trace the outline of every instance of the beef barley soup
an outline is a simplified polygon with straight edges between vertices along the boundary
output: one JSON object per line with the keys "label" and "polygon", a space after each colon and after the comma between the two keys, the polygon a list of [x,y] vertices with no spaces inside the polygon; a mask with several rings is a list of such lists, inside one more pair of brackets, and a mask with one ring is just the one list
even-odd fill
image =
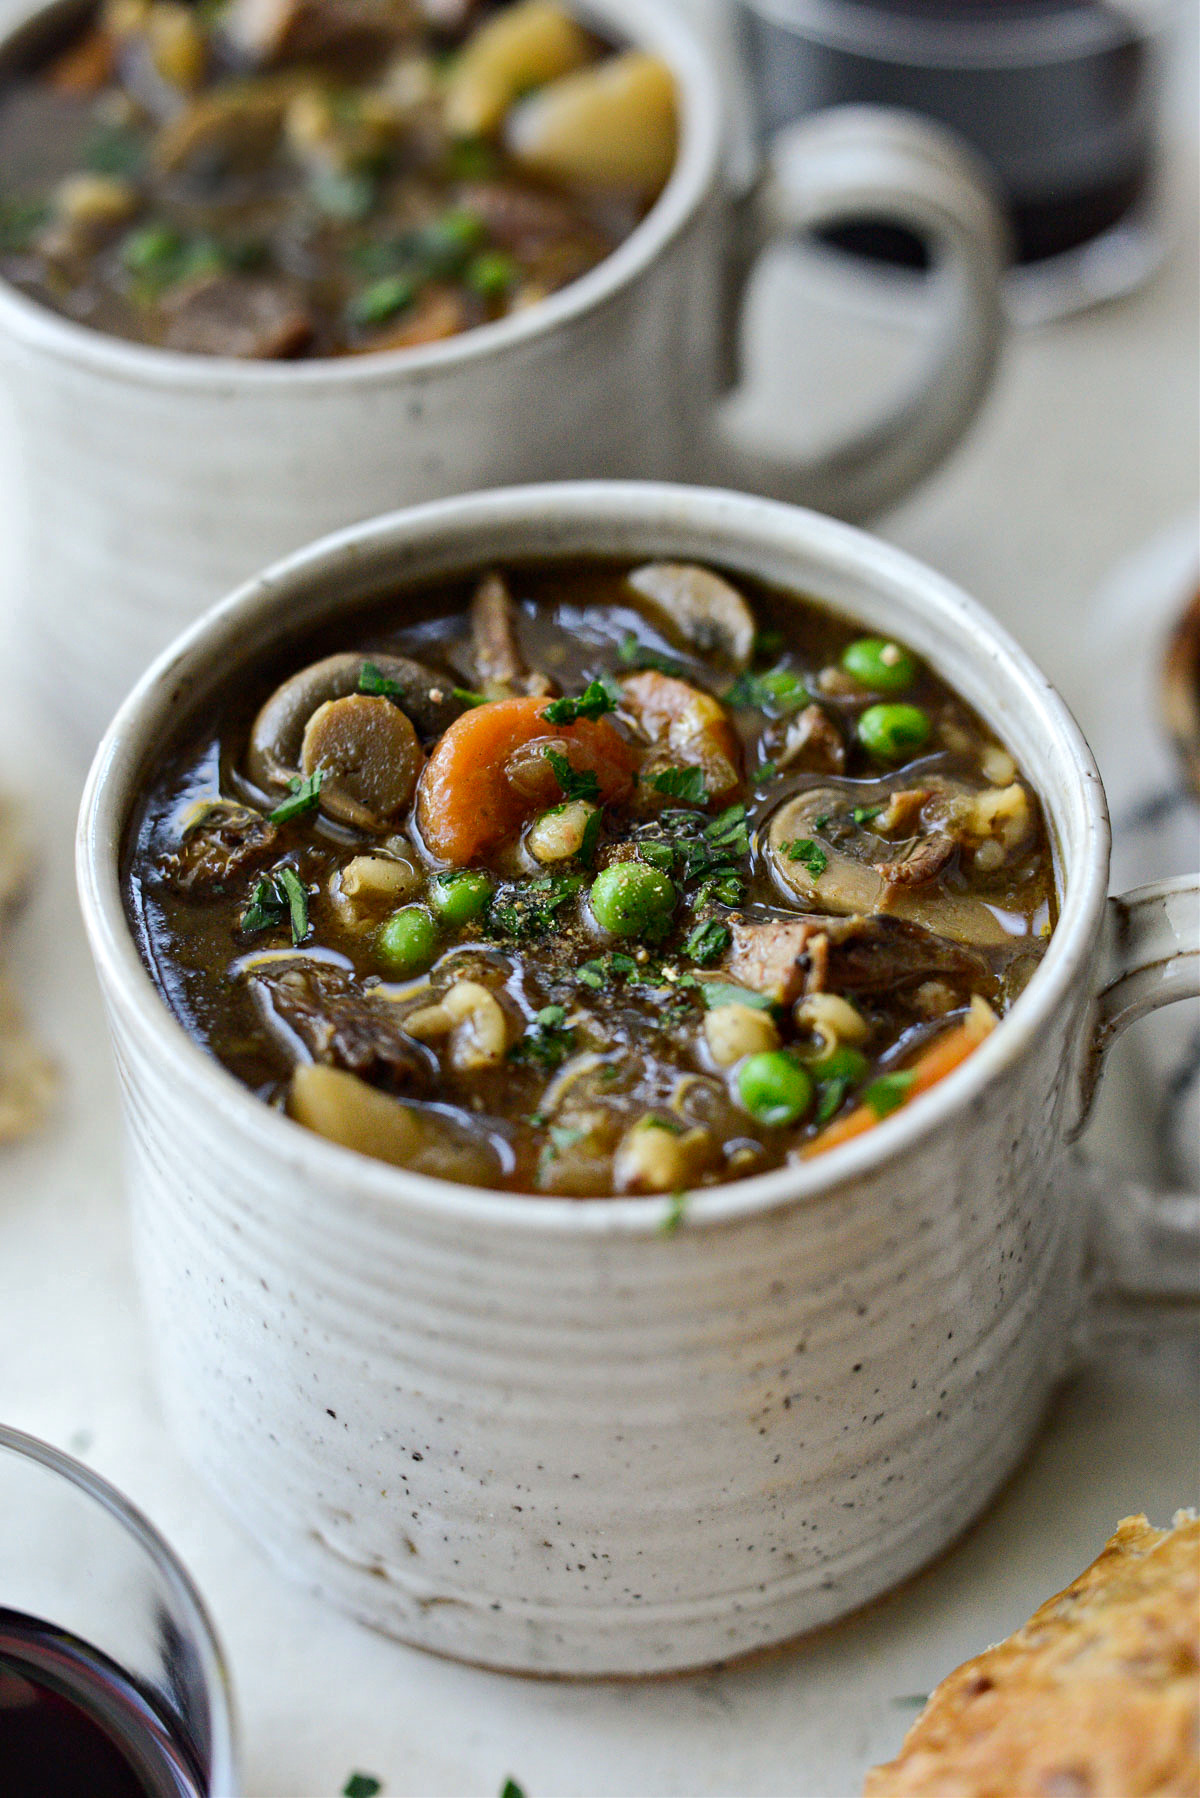
{"label": "beef barley soup", "polygon": [[265,359],[324,356],[427,345],[528,307],[589,271],[627,236],[663,188],[675,158],[676,126],[673,78],[656,58],[602,41],[552,0],[265,0],[106,0],[70,38],[0,88],[0,274],[37,300],[100,331],[177,351]]}
{"label": "beef barley soup", "polygon": [[331,1139],[409,1168],[483,1186],[574,1196],[686,1191],[811,1157],[877,1124],[955,1068],[993,1027],[1035,970],[1056,916],[1051,854],[1039,804],[1010,755],[962,700],[901,643],[864,633],[816,605],[698,564],[586,562],[500,568],[372,605],[236,680],[166,755],[130,827],[122,873],[129,917],[148,968],[181,1024],[263,1099]]}

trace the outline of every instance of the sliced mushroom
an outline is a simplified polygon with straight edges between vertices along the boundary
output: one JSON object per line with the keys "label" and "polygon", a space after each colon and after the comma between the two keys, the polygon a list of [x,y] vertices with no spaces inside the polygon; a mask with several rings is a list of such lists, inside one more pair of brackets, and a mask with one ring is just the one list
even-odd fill
{"label": "sliced mushroom", "polygon": [[293,1073],[288,1103],[289,1114],[305,1127],[341,1146],[408,1170],[466,1184],[495,1185],[500,1161],[490,1143],[453,1130],[445,1119],[381,1091],[351,1073],[319,1064],[300,1064]]}
{"label": "sliced mushroom", "polygon": [[252,781],[262,789],[285,788],[300,773],[301,747],[308,721],[323,703],[359,693],[364,667],[370,663],[395,692],[394,701],[410,719],[425,742],[439,736],[462,710],[462,703],[454,698],[450,683],[421,664],[406,658],[383,654],[340,653],[315,662],[284,681],[263,706],[252,727],[246,765]]}
{"label": "sliced mushroom", "polygon": [[162,174],[208,174],[217,169],[224,173],[258,170],[274,150],[282,131],[287,106],[295,88],[294,82],[266,80],[214,89],[201,95],[174,116],[154,140],[153,161]]}
{"label": "sliced mushroom", "polygon": [[[963,943],[1002,946],[1012,943],[1009,933],[983,902],[967,894],[891,884],[866,856],[879,852],[874,834],[862,829],[864,860],[850,853],[847,842],[855,840],[852,828],[841,829],[841,816],[847,813],[847,793],[835,788],[812,788],[784,805],[772,818],[768,834],[768,851],[772,874],[781,890],[812,908],[843,915],[891,914]],[[792,854],[795,844],[812,841],[820,853],[803,857]],[[839,830],[830,834],[827,826],[831,817],[839,817]]]}
{"label": "sliced mushroom", "polygon": [[530,671],[520,650],[516,627],[516,609],[506,582],[500,573],[493,571],[484,575],[476,588],[471,605],[471,619],[473,658],[479,687],[491,698],[506,698],[518,694],[549,694],[553,685],[543,674]]}
{"label": "sliced mushroom", "polygon": [[405,713],[386,698],[358,693],[325,702],[308,719],[301,745],[301,768],[305,778],[321,771],[320,807],[328,815],[357,829],[376,832],[386,830],[411,802],[424,759],[416,731]]}
{"label": "sliced mushroom", "polygon": [[703,655],[718,654],[738,670],[745,668],[752,656],[756,629],[754,618],[743,596],[725,579],[700,564],[654,563],[637,568],[627,577],[628,583],[664,625],[674,630]]}
{"label": "sliced mushroom", "polygon": [[186,353],[260,360],[283,360],[297,355],[311,341],[314,325],[299,288],[284,281],[235,275],[218,275],[190,284],[164,296],[163,310],[167,323],[163,338],[163,347]]}
{"label": "sliced mushroom", "polygon": [[568,186],[626,195],[645,202],[653,199],[668,180],[676,158],[678,130],[674,79],[664,62],[641,51],[628,51],[557,79],[519,103],[509,117],[506,132],[508,148],[519,165],[542,178]]}

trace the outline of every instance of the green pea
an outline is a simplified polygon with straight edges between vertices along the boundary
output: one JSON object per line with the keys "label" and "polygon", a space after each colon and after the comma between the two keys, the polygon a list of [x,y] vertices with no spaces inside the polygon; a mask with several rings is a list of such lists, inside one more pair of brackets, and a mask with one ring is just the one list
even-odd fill
{"label": "green pea", "polygon": [[430,903],[438,916],[444,923],[454,926],[461,926],[478,918],[486,908],[494,891],[492,879],[482,871],[461,871],[438,876],[433,882],[429,892]]}
{"label": "green pea", "polygon": [[745,1110],[760,1124],[771,1126],[790,1125],[800,1120],[810,1108],[814,1095],[813,1081],[804,1068],[787,1051],[773,1050],[753,1054],[742,1063],[737,1076],[738,1097]]}
{"label": "green pea", "polygon": [[428,968],[437,952],[438,932],[433,916],[425,906],[407,905],[391,913],[378,930],[375,941],[376,955],[391,974],[401,977],[419,974]]}
{"label": "green pea", "polygon": [[501,297],[514,285],[519,275],[519,269],[513,258],[500,251],[487,251],[473,257],[466,269],[463,277],[467,285],[482,297],[488,299]]}
{"label": "green pea", "polygon": [[864,637],[849,644],[841,656],[841,668],[865,687],[882,693],[899,693],[910,687],[917,678],[918,670],[915,661],[905,649],[889,639],[877,637]]}
{"label": "green pea", "polygon": [[669,921],[677,902],[676,887],[663,871],[641,862],[616,863],[603,870],[592,883],[589,897],[593,915],[602,928],[618,938],[632,938],[644,935],[658,935]]}
{"label": "green pea", "polygon": [[919,708],[908,704],[877,704],[867,708],[859,718],[857,732],[859,740],[868,751],[882,759],[895,762],[903,760],[908,752],[922,747],[930,735],[931,723],[927,714]]}
{"label": "green pea", "polygon": [[805,1063],[817,1080],[844,1080],[851,1086],[860,1084],[865,1078],[870,1068],[870,1060],[860,1051],[850,1046],[839,1046]]}

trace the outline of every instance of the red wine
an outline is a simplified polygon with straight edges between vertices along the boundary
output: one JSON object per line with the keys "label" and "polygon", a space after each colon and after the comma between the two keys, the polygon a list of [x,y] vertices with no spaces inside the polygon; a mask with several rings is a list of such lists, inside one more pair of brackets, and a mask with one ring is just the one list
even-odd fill
{"label": "red wine", "polygon": [[46,1622],[0,1607],[0,1798],[132,1798],[205,1798],[206,1784],[169,1721],[127,1673],[101,1652]]}

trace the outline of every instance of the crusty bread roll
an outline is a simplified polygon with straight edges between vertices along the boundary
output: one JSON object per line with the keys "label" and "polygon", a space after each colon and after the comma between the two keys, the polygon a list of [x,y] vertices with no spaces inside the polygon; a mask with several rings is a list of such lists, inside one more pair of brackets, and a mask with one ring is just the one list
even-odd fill
{"label": "crusty bread roll", "polygon": [[1151,1528],[1144,1515],[1123,1520],[1097,1560],[1064,1591],[1044,1603],[1017,1633],[961,1666],[939,1685],[909,1732],[897,1759],[868,1773],[863,1798],[1196,1798],[1200,1790],[1200,1524],[1194,1514],[1180,1512],[1169,1531]]}

